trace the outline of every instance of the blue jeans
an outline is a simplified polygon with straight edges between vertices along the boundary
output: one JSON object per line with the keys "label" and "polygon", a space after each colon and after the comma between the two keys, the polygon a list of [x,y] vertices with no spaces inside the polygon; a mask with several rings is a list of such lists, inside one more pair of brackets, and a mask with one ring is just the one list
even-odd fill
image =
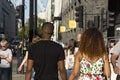
{"label": "blue jeans", "polygon": [[32,73],[31,80],[34,80],[35,73],[33,68],[32,70]]}
{"label": "blue jeans", "polygon": [[12,76],[11,68],[0,68],[0,80],[11,80],[11,74]]}
{"label": "blue jeans", "polygon": [[[73,70],[72,69],[68,70],[70,69],[67,69],[67,80],[68,80],[68,79],[71,74]],[[76,80],[78,80],[79,73],[80,74],[79,72],[78,75],[76,78]]]}
{"label": "blue jeans", "polygon": [[68,80],[69,77],[72,72],[72,68],[71,70],[67,69],[67,80]]}

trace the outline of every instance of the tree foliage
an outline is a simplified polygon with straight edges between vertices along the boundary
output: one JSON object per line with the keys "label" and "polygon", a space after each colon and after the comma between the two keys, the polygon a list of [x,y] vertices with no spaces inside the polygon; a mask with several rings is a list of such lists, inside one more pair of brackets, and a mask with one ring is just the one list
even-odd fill
{"label": "tree foliage", "polygon": [[[24,36],[26,38],[30,37],[29,36],[29,18],[26,23],[24,29],[25,27]],[[38,18],[37,21],[37,25],[38,23],[37,28],[38,33],[40,33],[40,29],[42,25],[45,21],[45,19]],[[22,39],[23,34],[22,30],[22,26],[20,26],[20,30],[18,30],[18,35],[19,39]]]}
{"label": "tree foliage", "polygon": [[45,21],[45,19],[38,18],[37,22],[38,21],[37,29],[38,27],[38,31],[40,34],[40,29],[42,25]]}

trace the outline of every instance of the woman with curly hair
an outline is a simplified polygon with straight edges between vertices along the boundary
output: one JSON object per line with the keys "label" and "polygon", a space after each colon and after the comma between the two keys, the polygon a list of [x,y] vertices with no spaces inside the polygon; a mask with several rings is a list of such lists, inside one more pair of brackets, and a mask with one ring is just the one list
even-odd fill
{"label": "woman with curly hair", "polygon": [[[79,80],[107,80],[105,79],[110,80],[111,72],[110,68],[109,59],[107,54],[105,45],[103,36],[101,32],[95,28],[90,28],[86,30],[82,33],[81,38],[79,45],[79,49],[75,56],[75,60],[73,72],[71,74],[69,78],[69,80],[76,80],[76,76],[78,79]],[[79,72],[79,76],[78,74]]]}

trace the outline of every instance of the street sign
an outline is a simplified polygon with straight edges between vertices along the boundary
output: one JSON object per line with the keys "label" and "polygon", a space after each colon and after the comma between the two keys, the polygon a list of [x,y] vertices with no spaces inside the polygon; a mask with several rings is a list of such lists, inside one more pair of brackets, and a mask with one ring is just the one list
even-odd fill
{"label": "street sign", "polygon": [[72,28],[76,28],[76,21],[74,20],[69,20],[69,28],[74,29]]}
{"label": "street sign", "polygon": [[64,26],[60,26],[60,32],[65,32],[66,31],[66,27]]}

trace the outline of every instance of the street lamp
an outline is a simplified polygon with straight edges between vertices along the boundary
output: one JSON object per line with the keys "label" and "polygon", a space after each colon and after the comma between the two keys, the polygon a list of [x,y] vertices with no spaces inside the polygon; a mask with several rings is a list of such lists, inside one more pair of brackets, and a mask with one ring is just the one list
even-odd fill
{"label": "street lamp", "polygon": [[30,0],[30,17],[29,21],[30,19],[29,23],[30,21],[29,26],[29,41],[31,44],[33,36],[34,35],[37,33],[37,0]]}
{"label": "street lamp", "polygon": [[25,13],[24,8],[25,4],[25,0],[22,0],[22,15],[21,13],[22,17],[21,15],[22,19],[21,17],[22,21],[22,36],[23,48],[23,55],[24,53],[25,44],[24,46],[25,43],[24,41],[25,35],[24,34],[25,30],[24,21],[24,15]]}

